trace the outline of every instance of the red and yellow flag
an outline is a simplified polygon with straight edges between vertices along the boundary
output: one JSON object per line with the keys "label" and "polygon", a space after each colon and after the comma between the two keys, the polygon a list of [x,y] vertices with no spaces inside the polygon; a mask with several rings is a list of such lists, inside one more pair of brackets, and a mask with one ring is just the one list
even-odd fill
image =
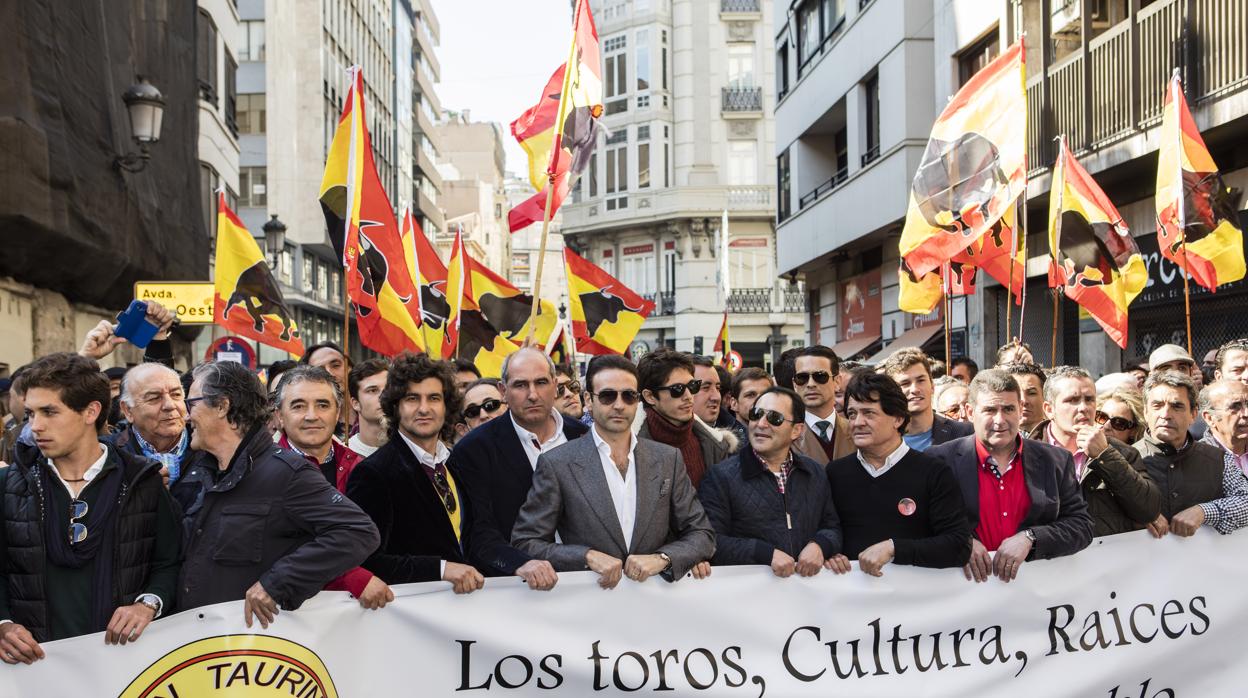
{"label": "red and yellow flag", "polygon": [[1050,198],[1049,229],[1050,247],[1053,261],[1050,273],[1050,285],[1063,285],[1065,294],[1089,312],[1120,347],[1126,348],[1128,325],[1128,306],[1145,286],[1148,276],[1142,256],[1123,219],[1100,187],[1072,155],[1063,137],[1054,170]]}
{"label": "red and yellow flag", "polygon": [[1164,256],[1189,274],[1199,284],[1213,292],[1221,285],[1241,279],[1246,275],[1242,231],[1238,228],[1236,207],[1192,117],[1182,91],[1181,80],[1176,70],[1168,86],[1162,121],[1155,197],[1158,226],[1159,249]]}
{"label": "red and yellow flag", "polygon": [[467,256],[463,244],[461,229],[456,234],[447,271],[446,284],[448,307],[447,321],[444,326],[441,358],[449,359],[458,356],[457,352],[467,281],[467,277],[464,260]]}
{"label": "red and yellow flag", "polygon": [[712,352],[717,355],[716,363],[726,365],[731,348],[728,325],[728,313],[725,309],[723,316],[722,324],[713,347]]}
{"label": "red and yellow flag", "polygon": [[297,323],[256,241],[226,204],[224,193],[218,193],[217,241],[214,280],[214,322],[229,331],[242,336],[286,351],[296,356],[303,355],[304,349]]}
{"label": "red and yellow flag", "polygon": [[912,183],[908,208],[899,249],[911,270],[921,278],[981,239],[1009,209],[1023,192],[1025,181],[1026,108],[1024,51],[1021,39],[972,77],[953,97],[936,121]]}
{"label": "red and yellow flag", "polygon": [[447,270],[433,245],[417,224],[410,206],[403,219],[401,237],[407,268],[418,294],[420,318],[420,329],[424,345],[431,358],[440,359],[446,324],[449,318],[450,308],[446,290]]}
{"label": "red and yellow flag", "polygon": [[[522,343],[529,333],[529,320],[533,299],[532,295],[524,293],[479,261],[469,255],[467,259],[470,273],[466,285],[467,292],[474,305],[479,308],[488,322],[505,338],[516,343]],[[552,301],[544,300],[540,301],[535,337],[542,349],[551,338],[558,324],[558,313]]]}
{"label": "red and yellow flag", "polygon": [[1017,243],[1015,229],[1016,210],[1012,205],[981,239],[956,255],[949,261],[947,270],[943,266],[918,278],[903,259],[900,264],[899,277],[899,308],[904,311],[925,316],[935,308],[947,291],[949,295],[969,295],[975,292],[977,271],[981,269],[1003,286],[1009,286],[1016,304],[1021,304],[1023,286],[1025,282],[1025,252],[1016,248],[1012,264],[1009,252]]}
{"label": "red and yellow flag", "polygon": [[367,130],[362,75],[358,65],[349,71],[351,86],[328,154],[319,197],[329,230],[330,240],[343,261],[347,298],[355,307],[361,344],[383,354],[395,355],[405,350],[424,351],[424,343],[419,329],[420,317],[419,298],[407,267],[397,222],[376,170],[370,136]]}
{"label": "red and yellow flag", "polygon": [[646,317],[653,311],[655,304],[642,298],[606,272],[565,247],[564,258],[569,290],[570,308],[576,351],[589,354],[623,354],[635,337]]}

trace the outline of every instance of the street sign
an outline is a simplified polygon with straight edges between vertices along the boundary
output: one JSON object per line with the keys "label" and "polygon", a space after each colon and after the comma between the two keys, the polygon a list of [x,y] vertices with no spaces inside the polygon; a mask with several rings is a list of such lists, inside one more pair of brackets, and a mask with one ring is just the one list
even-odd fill
{"label": "street sign", "polygon": [[240,363],[248,369],[255,370],[257,363],[257,356],[255,350],[247,340],[232,336],[224,336],[213,341],[206,352],[205,361],[232,361]]}
{"label": "street sign", "polygon": [[134,299],[142,301],[154,301],[175,312],[179,320],[184,324],[212,324],[214,314],[214,284],[210,282],[139,281],[134,284]]}
{"label": "street sign", "polygon": [[738,352],[732,349],[728,355],[727,366],[728,370],[734,373],[740,370],[743,365],[743,356]]}

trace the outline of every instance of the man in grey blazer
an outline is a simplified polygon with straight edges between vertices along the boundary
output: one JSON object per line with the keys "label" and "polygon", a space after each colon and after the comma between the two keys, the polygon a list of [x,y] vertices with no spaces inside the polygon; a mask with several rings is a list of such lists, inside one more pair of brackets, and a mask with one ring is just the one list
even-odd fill
{"label": "man in grey blazer", "polygon": [[631,429],[640,398],[636,368],[627,358],[611,355],[591,360],[585,379],[594,421],[590,434],[553,449],[539,457],[531,491],[519,514],[511,536],[514,546],[537,559],[547,560],[559,571],[594,570],[603,588],[614,588],[624,574],[638,583],[656,574],[672,582],[691,572],[698,579],[710,574],[709,560],[715,552],[715,536],[691,483],[678,449],[634,436]]}

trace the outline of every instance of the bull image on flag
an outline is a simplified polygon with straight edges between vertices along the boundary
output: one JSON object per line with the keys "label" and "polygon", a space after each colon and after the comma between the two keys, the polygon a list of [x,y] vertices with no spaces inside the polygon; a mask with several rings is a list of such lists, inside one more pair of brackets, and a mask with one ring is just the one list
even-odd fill
{"label": "bull image on flag", "polygon": [[622,354],[635,337],[646,317],[653,311],[655,304],[644,299],[606,272],[565,247],[564,257],[569,289],[570,308],[576,351],[590,354]]}

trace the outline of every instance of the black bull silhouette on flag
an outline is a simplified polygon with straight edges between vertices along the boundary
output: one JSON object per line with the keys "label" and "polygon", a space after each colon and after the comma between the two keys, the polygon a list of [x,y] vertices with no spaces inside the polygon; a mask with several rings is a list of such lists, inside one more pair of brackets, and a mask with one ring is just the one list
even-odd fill
{"label": "black bull silhouette on flag", "polygon": [[300,334],[294,323],[290,310],[284,303],[278,286],[270,270],[264,261],[258,261],[240,274],[234,286],[234,290],[227,302],[224,314],[226,318],[241,303],[252,320],[256,332],[264,333],[264,316],[271,315],[279,318],[283,328],[280,337],[281,341],[288,341],[293,337],[298,338]]}
{"label": "black bull silhouette on flag", "polygon": [[598,290],[579,294],[579,298],[585,318],[587,335],[592,338],[604,322],[616,323],[621,312],[641,313],[642,307],[630,307],[621,297],[612,294],[609,286]]}

